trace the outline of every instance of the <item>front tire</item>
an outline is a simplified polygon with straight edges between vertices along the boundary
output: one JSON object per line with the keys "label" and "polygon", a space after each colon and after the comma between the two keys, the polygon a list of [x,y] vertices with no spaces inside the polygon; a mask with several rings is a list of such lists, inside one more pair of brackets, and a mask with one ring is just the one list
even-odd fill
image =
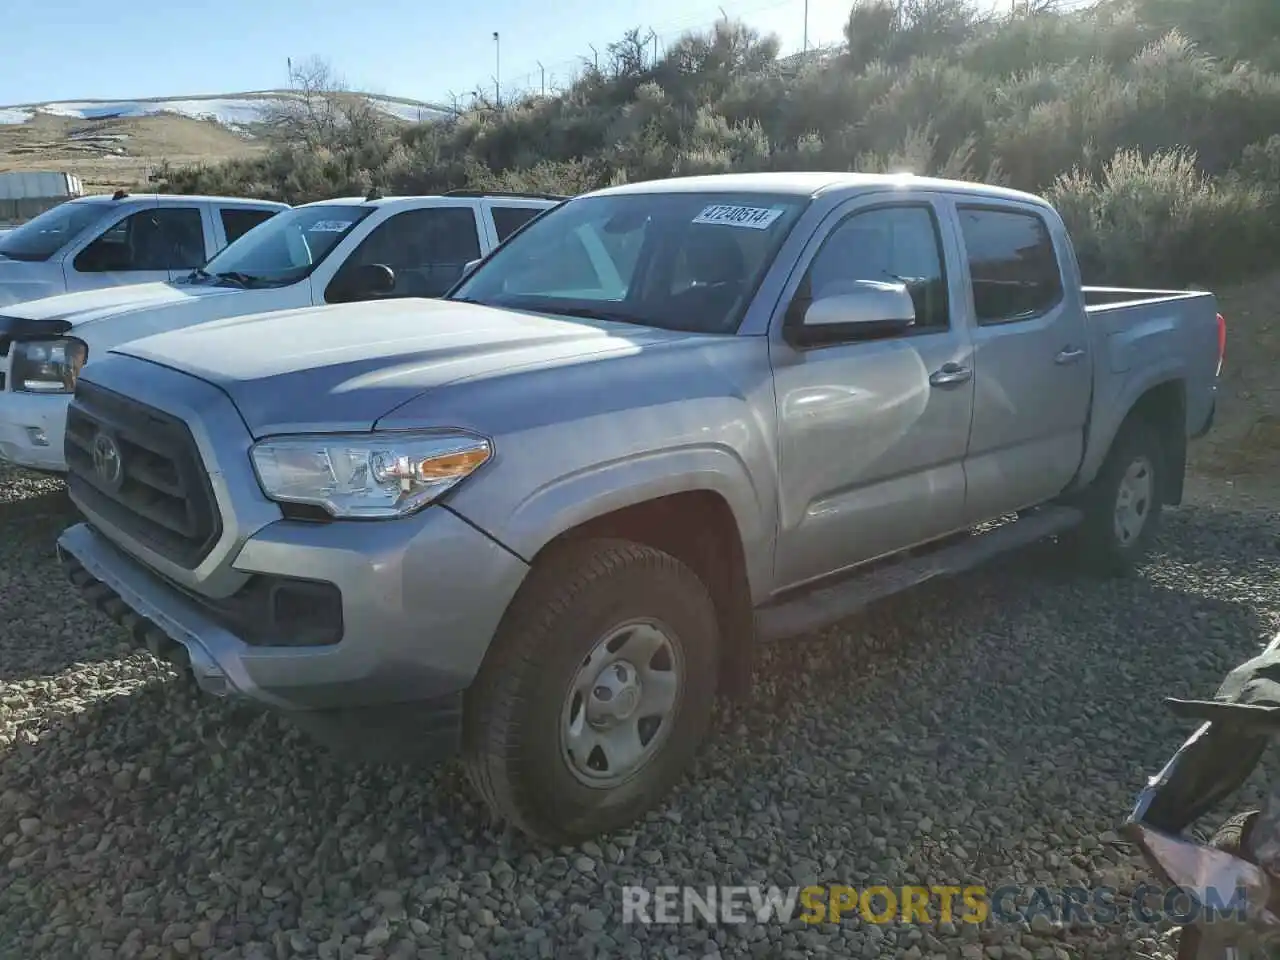
{"label": "front tire", "polygon": [[1121,576],[1129,573],[1148,551],[1158,531],[1167,484],[1165,456],[1159,433],[1147,422],[1136,418],[1123,426],[1097,476],[1081,498],[1085,519],[1075,533],[1075,545],[1078,558],[1087,569],[1105,576]]}
{"label": "front tire", "polygon": [[591,540],[557,546],[537,562],[501,624],[464,706],[463,755],[472,783],[496,815],[536,839],[552,845],[573,843],[631,823],[666,795],[686,769],[706,732],[717,687],[718,624],[712,599],[702,580],[676,558],[647,546],[619,540]]}

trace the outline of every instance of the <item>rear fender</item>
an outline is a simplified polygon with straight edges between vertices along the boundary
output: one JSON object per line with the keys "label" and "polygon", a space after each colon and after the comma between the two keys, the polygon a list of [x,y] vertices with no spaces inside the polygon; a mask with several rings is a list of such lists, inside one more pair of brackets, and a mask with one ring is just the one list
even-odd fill
{"label": "rear fender", "polygon": [[[1141,378],[1125,381],[1118,394],[1111,396],[1096,396],[1094,408],[1089,422],[1084,456],[1072,489],[1081,489],[1088,486],[1095,479],[1121,428],[1146,394],[1152,390],[1165,384],[1181,382],[1185,366],[1180,360],[1170,359],[1150,367]],[[1185,436],[1185,422],[1178,426]]]}

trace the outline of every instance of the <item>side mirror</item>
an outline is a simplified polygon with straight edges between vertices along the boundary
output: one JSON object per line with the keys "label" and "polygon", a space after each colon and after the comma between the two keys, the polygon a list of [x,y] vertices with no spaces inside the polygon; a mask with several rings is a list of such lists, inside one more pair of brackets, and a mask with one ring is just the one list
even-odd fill
{"label": "side mirror", "polygon": [[840,291],[809,302],[798,322],[787,326],[787,339],[795,346],[807,346],[846,341],[879,338],[907,332],[915,326],[915,303],[904,284],[861,280],[839,284]]}
{"label": "side mirror", "polygon": [[477,258],[464,264],[459,280],[465,279],[467,277],[477,268],[482,261],[483,258]]}
{"label": "side mirror", "polygon": [[334,292],[341,301],[353,301],[393,292],[396,282],[395,273],[391,268],[383,264],[363,264],[345,272],[338,279]]}

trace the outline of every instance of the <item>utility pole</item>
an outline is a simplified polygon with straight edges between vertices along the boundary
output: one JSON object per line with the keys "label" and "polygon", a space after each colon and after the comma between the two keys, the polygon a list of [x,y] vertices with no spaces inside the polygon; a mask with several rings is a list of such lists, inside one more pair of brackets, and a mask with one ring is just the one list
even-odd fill
{"label": "utility pole", "polygon": [[499,32],[493,31],[493,39],[495,43],[495,104],[500,107],[501,106],[500,85],[500,39]]}
{"label": "utility pole", "polygon": [[653,45],[653,63],[656,68],[658,61],[658,35],[651,28],[650,33]]}
{"label": "utility pole", "polygon": [[546,77],[545,68],[540,61],[535,61],[538,65],[540,69],[541,81],[541,93],[544,98],[546,95]]}
{"label": "utility pole", "polygon": [[588,44],[593,53],[593,63],[594,67],[598,72],[598,52],[594,46],[595,45]]}
{"label": "utility pole", "polygon": [[808,20],[809,4],[808,0],[804,0],[804,13],[803,36],[803,46],[802,51],[807,54],[808,44]]}
{"label": "utility pole", "polygon": [[292,64],[291,57],[287,57],[287,63],[288,85],[291,90],[294,85],[294,77],[292,69]]}

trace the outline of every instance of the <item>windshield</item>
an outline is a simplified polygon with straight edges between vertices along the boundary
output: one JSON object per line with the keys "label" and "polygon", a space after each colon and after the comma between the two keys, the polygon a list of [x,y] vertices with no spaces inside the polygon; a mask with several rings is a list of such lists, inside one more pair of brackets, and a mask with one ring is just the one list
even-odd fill
{"label": "windshield", "polygon": [[702,333],[732,333],[736,328],[769,263],[809,199],[803,197],[754,193],[682,193],[604,195],[573,200],[541,217],[512,237],[450,294],[450,298],[496,306],[621,321]]}
{"label": "windshield", "polygon": [[109,205],[107,201],[91,202],[65,202],[39,215],[21,226],[0,235],[0,254],[15,260],[34,261],[46,261],[81,232],[102,218]]}
{"label": "windshield", "polygon": [[255,282],[268,285],[282,285],[295,282],[308,276],[352,229],[375,208],[364,205],[327,204],[286,210],[252,228],[212,258],[201,273],[211,278],[230,277],[240,282]]}

